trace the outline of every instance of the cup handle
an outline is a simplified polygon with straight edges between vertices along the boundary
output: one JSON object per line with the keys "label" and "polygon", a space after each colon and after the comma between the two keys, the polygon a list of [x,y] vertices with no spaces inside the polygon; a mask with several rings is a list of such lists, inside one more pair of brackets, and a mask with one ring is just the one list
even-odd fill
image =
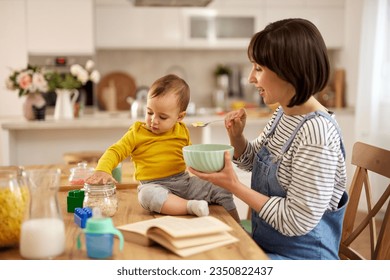
{"label": "cup handle", "polygon": [[118,229],[114,228],[111,233],[118,236],[120,243],[120,251],[122,251],[124,246],[124,239],[122,234]]}
{"label": "cup handle", "polygon": [[73,92],[73,96],[71,100],[71,104],[73,105],[75,104],[77,99],[79,95],[79,91],[76,89],[74,89]]}
{"label": "cup handle", "polygon": [[77,249],[79,249],[80,250],[82,246],[81,241],[80,235],[84,233],[82,232],[80,232],[77,236],[76,245],[77,243]]}

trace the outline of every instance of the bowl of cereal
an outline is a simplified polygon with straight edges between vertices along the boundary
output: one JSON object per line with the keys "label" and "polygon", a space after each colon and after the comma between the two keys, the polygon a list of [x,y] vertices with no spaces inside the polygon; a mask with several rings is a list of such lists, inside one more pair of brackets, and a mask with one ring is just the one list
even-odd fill
{"label": "bowl of cereal", "polygon": [[183,147],[183,154],[184,160],[187,166],[199,171],[207,173],[217,172],[224,168],[224,155],[225,151],[229,151],[230,157],[232,159],[234,151],[234,147],[229,145],[221,144],[197,144]]}

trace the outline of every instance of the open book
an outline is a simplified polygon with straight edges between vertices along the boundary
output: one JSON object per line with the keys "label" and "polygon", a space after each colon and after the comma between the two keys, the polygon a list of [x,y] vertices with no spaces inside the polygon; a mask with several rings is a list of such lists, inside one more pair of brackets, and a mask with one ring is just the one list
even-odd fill
{"label": "open book", "polygon": [[190,218],[184,218],[169,216],[123,225],[117,227],[122,233],[126,241],[137,243],[144,246],[150,246],[157,243],[178,255],[184,257],[236,242],[239,240],[227,232],[232,230],[231,227],[216,218],[209,216]]}

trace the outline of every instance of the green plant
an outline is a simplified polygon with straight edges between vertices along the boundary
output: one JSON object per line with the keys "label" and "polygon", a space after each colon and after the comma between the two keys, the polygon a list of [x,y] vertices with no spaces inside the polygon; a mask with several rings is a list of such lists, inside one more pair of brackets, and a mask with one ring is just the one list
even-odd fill
{"label": "green plant", "polygon": [[84,85],[89,81],[96,83],[100,80],[100,75],[97,70],[93,70],[95,63],[91,60],[87,60],[85,67],[78,64],[75,64],[70,67],[70,72],[67,73],[49,72],[45,74],[45,77],[48,82],[49,89],[52,91],[56,89],[77,89]]}
{"label": "green plant", "polygon": [[225,75],[230,75],[231,71],[231,70],[228,66],[220,64],[216,67],[216,68],[214,72],[215,77],[216,76]]}
{"label": "green plant", "polygon": [[75,89],[79,88],[83,85],[81,81],[79,81],[76,77],[69,73],[63,74],[65,73],[52,72],[50,72],[45,75],[48,82],[49,87],[50,91],[54,91],[56,89]]}

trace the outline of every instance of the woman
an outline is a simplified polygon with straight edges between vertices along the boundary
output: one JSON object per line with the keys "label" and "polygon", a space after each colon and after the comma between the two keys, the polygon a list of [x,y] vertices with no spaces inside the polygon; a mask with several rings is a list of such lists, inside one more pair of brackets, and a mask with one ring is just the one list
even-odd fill
{"label": "woman", "polygon": [[329,65],[326,46],[318,29],[309,21],[302,19],[286,19],[269,24],[264,30],[255,34],[252,38],[248,48],[248,57],[253,66],[248,80],[257,88],[266,104],[280,103],[280,105],[258,138],[250,142],[243,135],[247,115],[244,109],[228,113],[225,119],[225,125],[232,145],[235,149],[233,158],[238,167],[252,172],[251,188],[246,187],[238,180],[228,156],[225,154],[225,168],[217,173],[207,174],[191,169],[189,171],[201,178],[209,181],[230,191],[252,208],[252,235],[257,244],[265,250],[271,259],[338,259],[338,251],[347,196],[345,192],[346,176],[344,149],[339,127],[332,112],[328,111],[313,96],[325,88],[329,77]]}

